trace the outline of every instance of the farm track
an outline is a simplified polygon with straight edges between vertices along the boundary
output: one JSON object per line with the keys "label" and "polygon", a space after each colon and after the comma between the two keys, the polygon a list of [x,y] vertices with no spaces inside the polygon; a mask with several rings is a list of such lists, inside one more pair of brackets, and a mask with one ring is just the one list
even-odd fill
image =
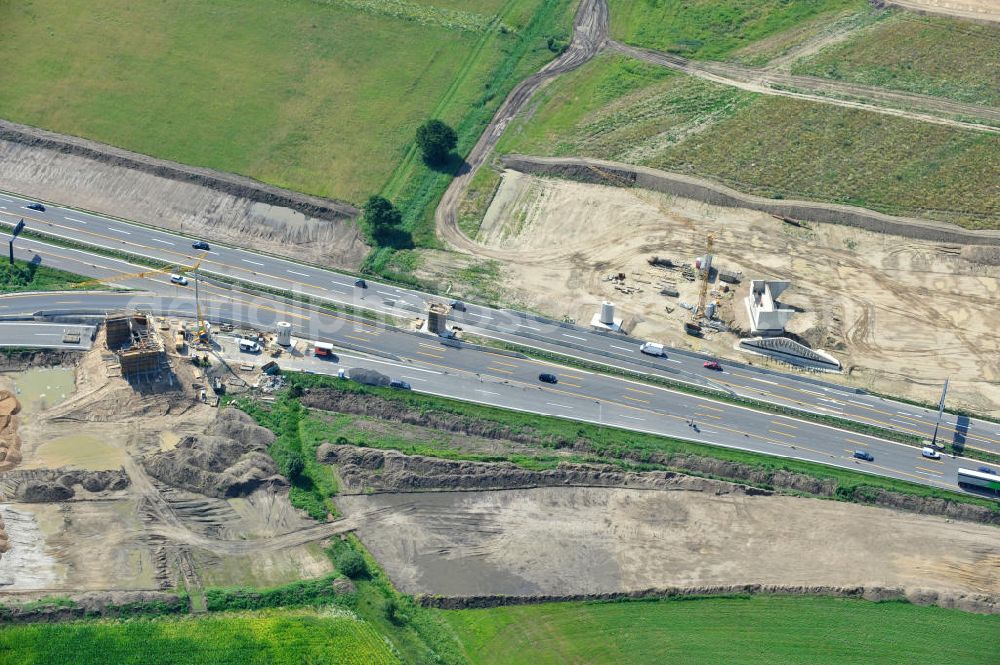
{"label": "farm track", "polygon": [[525,106],[537,90],[556,77],[582,66],[604,48],[608,38],[608,9],[606,0],[583,0],[574,19],[573,39],[565,52],[516,86],[498,110],[482,135],[468,155],[464,164],[445,192],[436,212],[436,224],[440,237],[456,248],[471,253],[478,253],[481,247],[470,239],[457,227],[457,209],[474,175],[490,155],[509,124]]}
{"label": "farm track", "polygon": [[[1000,131],[1000,110],[976,105],[966,104],[924,95],[891,91],[876,87],[793,74],[770,68],[754,68],[726,62],[697,62],[672,54],[630,46],[610,40],[607,48],[645,62],[679,71],[711,82],[762,94],[782,96],[895,116],[968,130],[996,133]],[[939,116],[934,113],[941,113],[980,120],[983,124]]]}

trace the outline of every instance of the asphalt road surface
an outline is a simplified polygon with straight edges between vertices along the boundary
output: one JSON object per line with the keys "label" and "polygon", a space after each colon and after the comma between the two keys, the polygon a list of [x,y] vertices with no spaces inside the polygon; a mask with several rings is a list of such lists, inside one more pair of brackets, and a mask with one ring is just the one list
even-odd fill
{"label": "asphalt road surface", "polygon": [[[772,415],[623,378],[572,369],[519,356],[464,347],[435,336],[400,330],[380,323],[283,302],[276,299],[202,283],[201,302],[207,320],[240,324],[271,331],[280,319],[292,323],[294,335],[301,339],[328,341],[338,345],[338,360],[330,363],[311,356],[281,360],[286,369],[336,372],[337,367],[369,367],[410,383],[416,391],[462,399],[507,408],[671,436],[699,442],[824,463],[863,472],[903,479],[941,488],[956,489],[956,469],[970,464],[946,456],[939,460],[924,459],[914,447],[788,417]],[[169,316],[194,317],[193,285],[177,286],[164,276],[125,281],[125,285],[149,290],[140,292],[77,292],[14,294],[0,297],[0,316],[9,318],[43,313],[50,316],[113,311],[134,308]],[[136,267],[123,261],[93,257],[85,253],[26,240],[19,251],[27,258],[76,272],[115,274],[134,272]],[[554,373],[559,381],[555,386],[538,382],[539,373]],[[876,458],[871,463],[852,458],[857,449],[867,450]]]}
{"label": "asphalt road surface", "polygon": [[[776,372],[740,363],[726,362],[721,372],[707,371],[702,364],[711,357],[668,347],[667,358],[653,359],[638,352],[642,339],[598,333],[587,328],[552,322],[519,312],[495,309],[468,303],[466,312],[453,311],[449,318],[469,332],[584,359],[705,386],[723,387],[743,396],[874,425],[929,439],[933,436],[937,411],[889,400],[805,376]],[[0,225],[12,226],[23,217],[29,229],[78,242],[190,267],[201,258],[200,271],[344,305],[407,318],[426,312],[427,303],[443,299],[433,295],[367,280],[368,288],[355,287],[355,276],[222,245],[213,245],[208,253],[192,249],[192,242],[198,239],[46,203],[46,212],[27,209],[28,199],[0,191]],[[940,442],[1000,455],[1000,424],[946,413],[937,434]],[[144,270],[142,265],[102,270],[110,260],[83,252],[61,249],[65,268],[83,274],[104,276]],[[17,248],[31,248],[32,240],[20,239]],[[143,282],[117,282],[147,289]]]}

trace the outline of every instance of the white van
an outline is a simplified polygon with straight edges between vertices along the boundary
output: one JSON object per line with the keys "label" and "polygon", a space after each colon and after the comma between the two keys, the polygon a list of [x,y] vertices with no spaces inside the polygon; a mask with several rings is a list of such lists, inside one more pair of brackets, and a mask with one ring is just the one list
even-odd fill
{"label": "white van", "polygon": [[251,340],[241,338],[238,340],[239,348],[240,352],[253,353],[258,353],[261,351],[261,347],[255,342]]}
{"label": "white van", "polygon": [[170,274],[170,280],[171,282],[179,285],[184,286],[188,285],[188,280],[185,276],[178,274]]}
{"label": "white van", "polygon": [[639,350],[643,353],[648,355],[662,357],[667,355],[665,345],[657,343],[647,342],[641,345]]}
{"label": "white van", "polygon": [[933,459],[940,459],[941,455],[939,452],[932,447],[923,447],[921,453],[923,457]]}

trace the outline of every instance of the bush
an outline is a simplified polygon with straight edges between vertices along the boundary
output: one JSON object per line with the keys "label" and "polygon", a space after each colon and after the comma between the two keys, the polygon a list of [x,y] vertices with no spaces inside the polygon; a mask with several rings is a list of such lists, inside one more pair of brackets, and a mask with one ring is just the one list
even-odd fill
{"label": "bush", "polygon": [[362,554],[353,550],[345,550],[336,555],[335,564],[337,570],[346,576],[352,579],[358,579],[367,578],[369,574],[367,563]]}
{"label": "bush", "polygon": [[290,480],[294,480],[300,477],[304,470],[305,466],[301,453],[294,451],[290,451],[283,458],[280,465],[280,469],[283,475]]}

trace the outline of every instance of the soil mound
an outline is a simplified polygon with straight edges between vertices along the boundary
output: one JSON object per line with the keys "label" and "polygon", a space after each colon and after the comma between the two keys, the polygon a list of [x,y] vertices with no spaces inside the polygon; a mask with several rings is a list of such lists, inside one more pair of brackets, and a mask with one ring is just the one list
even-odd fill
{"label": "soil mound", "polygon": [[175,449],[145,458],[143,464],[147,472],[156,479],[173,486],[219,498],[243,496],[264,485],[284,485],[285,481],[278,473],[274,463],[266,451],[275,438],[270,431],[255,424],[249,415],[232,408],[222,410],[206,434],[187,436],[179,442]]}
{"label": "soil mound", "polygon": [[507,462],[493,463],[448,460],[422,456],[409,456],[397,451],[362,448],[346,445],[322,444],[317,451],[317,461],[338,465],[342,486],[341,493],[399,492],[452,490],[456,491],[518,489],[551,486],[622,487],[642,489],[703,491],[718,494],[761,495],[771,492],[741,485],[666,471],[627,472],[605,465],[561,464],[557,468],[540,471],[529,470]]}
{"label": "soil mound", "polygon": [[75,498],[77,485],[92,495],[102,497],[114,492],[123,490],[129,486],[130,481],[124,470],[111,470],[91,471],[72,469],[34,469],[15,471],[5,475],[4,482],[7,489],[0,493],[0,500],[11,500],[29,503],[42,503],[66,501]]}

